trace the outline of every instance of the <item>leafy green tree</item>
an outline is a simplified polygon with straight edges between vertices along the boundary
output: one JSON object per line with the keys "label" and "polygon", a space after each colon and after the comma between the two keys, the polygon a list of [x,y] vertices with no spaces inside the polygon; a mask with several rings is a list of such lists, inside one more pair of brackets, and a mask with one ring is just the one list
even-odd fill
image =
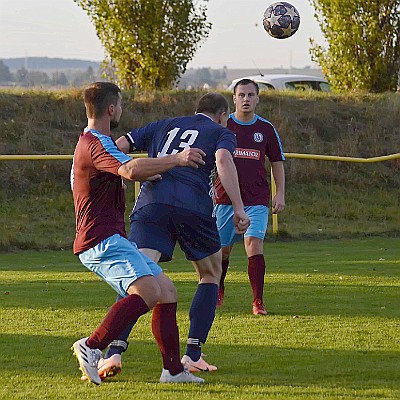
{"label": "leafy green tree", "polygon": [[328,45],[327,50],[311,39],[311,58],[318,63],[334,89],[341,91],[359,89],[371,92],[381,92],[391,90],[396,90],[400,66],[400,0],[354,0],[350,1],[338,0],[310,0],[316,10],[315,14]]}
{"label": "leafy green tree", "polygon": [[199,1],[183,0],[73,0],[87,12],[95,27],[97,35],[102,43],[106,53],[106,58],[103,64],[106,77],[117,82],[124,88],[130,88],[135,85],[146,89],[171,87],[185,71],[188,63],[193,57],[198,47],[208,36],[211,26],[207,21],[205,4],[208,0]]}

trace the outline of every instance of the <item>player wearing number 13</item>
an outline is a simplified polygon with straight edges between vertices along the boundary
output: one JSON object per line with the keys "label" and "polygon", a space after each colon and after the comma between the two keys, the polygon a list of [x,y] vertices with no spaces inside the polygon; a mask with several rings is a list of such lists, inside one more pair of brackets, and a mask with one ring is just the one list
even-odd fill
{"label": "player wearing number 13", "polygon": [[[234,212],[234,224],[238,232],[244,232],[250,224],[241,199],[237,174],[232,155],[236,145],[235,135],[226,127],[229,110],[228,101],[219,93],[208,93],[200,98],[195,115],[168,119],[151,123],[143,128],[135,129],[117,140],[118,147],[123,151],[147,150],[149,157],[162,157],[180,152],[189,147],[195,147],[204,151],[203,159],[205,163],[197,168],[174,168],[162,174],[162,179],[144,182],[130,218],[131,224],[129,239],[137,244],[140,250],[154,261],[170,261],[177,241],[188,259],[192,262],[199,276],[199,284],[190,309],[190,325],[186,355],[181,359],[184,366],[194,372],[212,370],[217,368],[206,363],[201,356],[201,347],[205,342],[214,319],[221,273],[221,246],[213,209],[212,191],[215,169],[232,203]],[[127,335],[118,339],[126,340]]]}

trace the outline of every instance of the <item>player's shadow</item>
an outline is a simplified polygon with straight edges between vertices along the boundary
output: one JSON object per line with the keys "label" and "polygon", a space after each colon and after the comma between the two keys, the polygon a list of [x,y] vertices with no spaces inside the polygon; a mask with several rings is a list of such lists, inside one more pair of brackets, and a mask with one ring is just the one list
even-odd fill
{"label": "player's shadow", "polygon": [[[394,391],[400,390],[399,355],[397,351],[364,351],[316,348],[307,346],[303,343],[295,347],[271,346],[267,343],[256,343],[252,342],[247,345],[223,344],[207,343],[207,351],[210,355],[210,360],[219,367],[217,372],[203,375],[209,384],[219,384],[212,391],[218,391],[221,386],[241,387],[241,391],[247,387],[255,394],[258,390],[263,396],[268,388],[297,386],[302,387],[312,386],[328,389],[336,387],[354,391],[367,387],[376,390],[383,390],[389,387]],[[2,367],[3,376],[24,376],[20,389],[26,385],[35,387],[43,375],[49,375],[53,377],[51,390],[56,391],[58,384],[62,386],[76,384],[80,377],[76,362],[72,356],[70,346],[77,338],[70,336],[20,335],[0,334],[0,344],[8,347]],[[118,382],[123,384],[139,382],[157,383],[161,369],[161,358],[154,340],[136,341],[132,336],[130,346],[124,357],[123,373],[110,382],[118,386]]]}

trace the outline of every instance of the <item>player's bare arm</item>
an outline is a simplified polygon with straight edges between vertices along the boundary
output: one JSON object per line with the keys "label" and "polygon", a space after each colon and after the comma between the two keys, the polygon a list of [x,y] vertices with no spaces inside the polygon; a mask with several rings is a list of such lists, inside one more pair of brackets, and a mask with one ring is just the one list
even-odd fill
{"label": "player's bare arm", "polygon": [[[116,144],[119,150],[124,153],[126,154],[129,152],[130,148],[130,144],[124,135],[116,140]],[[149,181],[155,181],[162,178],[160,174],[155,174],[155,175],[147,177],[146,180]]]}
{"label": "player's bare arm", "polygon": [[[176,154],[179,164],[175,166],[190,166],[197,169],[199,165],[204,165],[205,163],[202,158],[206,155],[202,150],[194,148],[188,148],[183,151],[177,154]],[[119,150],[125,153],[130,152],[131,144],[126,137],[130,135],[128,134],[121,137],[116,140],[116,144]]]}
{"label": "player's bare arm", "polygon": [[119,150],[124,153],[126,154],[128,153],[130,148],[130,144],[126,138],[124,137],[126,136],[122,136],[116,140],[116,144]]}
{"label": "player's bare arm", "polygon": [[277,214],[283,211],[285,207],[285,176],[283,162],[279,161],[277,162],[272,162],[271,164],[272,172],[276,186],[276,194],[272,200],[273,213]]}
{"label": "player's bare arm", "polygon": [[201,149],[193,148],[187,148],[179,153],[158,158],[143,158],[133,159],[122,165],[118,170],[118,174],[124,178],[131,180],[143,181],[158,174],[161,174],[177,166],[198,168],[199,165],[204,165],[205,163],[202,157],[206,155]]}
{"label": "player's bare arm", "polygon": [[223,186],[231,201],[234,211],[234,223],[236,232],[240,234],[244,233],[250,225],[250,221],[244,210],[244,206],[241,198],[237,172],[231,153],[225,149],[219,149],[216,153],[216,163],[218,175]]}

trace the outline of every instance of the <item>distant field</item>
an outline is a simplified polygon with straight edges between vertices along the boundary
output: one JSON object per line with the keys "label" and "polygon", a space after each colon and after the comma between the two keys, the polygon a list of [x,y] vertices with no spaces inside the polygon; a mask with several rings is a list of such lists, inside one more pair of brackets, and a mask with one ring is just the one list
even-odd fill
{"label": "distant field", "polygon": [[[115,379],[96,387],[80,382],[78,368],[69,348],[73,341],[88,334],[96,327],[115,298],[115,294],[96,277],[84,269],[70,251],[22,251],[0,254],[0,339],[3,383],[0,387],[0,398],[8,400],[21,399],[230,399],[400,399],[400,248],[397,238],[367,238],[350,240],[331,240],[265,243],[265,252],[267,256],[266,303],[270,314],[266,317],[251,316],[251,293],[246,271],[246,258],[241,245],[234,247],[227,279],[225,306],[217,311],[215,322],[204,350],[210,361],[220,367],[217,372],[205,376],[207,382],[204,386],[160,384],[161,359],[150,330],[150,314],[140,319],[132,335],[130,347],[124,357],[124,372]],[[178,317],[183,351],[188,328],[188,310],[196,285],[196,275],[178,250],[173,262],[162,265],[178,287],[179,296]]]}

